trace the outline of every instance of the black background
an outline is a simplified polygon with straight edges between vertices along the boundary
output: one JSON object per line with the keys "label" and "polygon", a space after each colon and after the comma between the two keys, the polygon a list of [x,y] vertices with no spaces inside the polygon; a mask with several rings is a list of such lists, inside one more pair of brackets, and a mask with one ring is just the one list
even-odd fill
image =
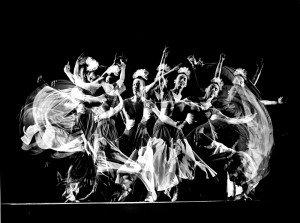
{"label": "black background", "polygon": [[[34,157],[29,157],[22,151],[18,126],[18,115],[27,96],[35,89],[37,77],[42,74],[45,80],[66,79],[63,68],[67,61],[73,67],[76,59],[83,51],[96,58],[103,64],[108,65],[112,63],[115,53],[124,53],[128,58],[125,84],[128,88],[124,93],[123,98],[131,95],[130,86],[133,72],[140,68],[147,68],[153,75],[159,62],[164,47],[168,45],[170,52],[170,65],[173,66],[182,61],[190,54],[201,57],[204,62],[217,62],[220,52],[226,53],[225,65],[244,68],[250,73],[255,71],[255,62],[258,57],[264,57],[265,65],[257,85],[264,99],[275,100],[282,95],[289,99],[287,104],[267,107],[273,121],[275,136],[275,147],[271,164],[271,172],[257,187],[256,199],[284,199],[291,196],[289,190],[291,184],[291,147],[288,146],[290,130],[287,124],[293,121],[289,107],[292,102],[289,98],[293,83],[299,72],[297,65],[299,60],[297,48],[299,47],[299,1],[219,1],[200,1],[168,2],[141,1],[137,3],[114,2],[106,3],[97,2],[83,2],[66,4],[42,3],[31,3],[12,5],[9,9],[9,16],[4,18],[4,35],[5,39],[2,43],[7,52],[3,53],[6,60],[2,65],[2,85],[4,102],[2,108],[3,116],[1,158],[1,202],[46,202],[56,200],[52,176],[42,165],[41,161]],[[195,89],[189,87],[183,91],[185,95],[193,94]]]}

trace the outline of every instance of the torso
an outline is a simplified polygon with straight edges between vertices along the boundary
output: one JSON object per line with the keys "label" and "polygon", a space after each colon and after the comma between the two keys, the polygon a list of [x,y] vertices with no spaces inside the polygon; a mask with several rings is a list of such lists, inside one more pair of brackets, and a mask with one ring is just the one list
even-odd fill
{"label": "torso", "polygon": [[175,101],[175,100],[171,91],[167,91],[167,93],[166,91],[163,97],[163,100],[161,102],[161,108],[160,112],[165,115],[171,117],[174,109]]}
{"label": "torso", "polygon": [[128,98],[124,100],[124,106],[123,111],[125,110],[124,114],[126,119],[126,123],[129,123],[126,129],[131,128],[139,123],[142,117],[143,111],[143,106],[144,108],[143,101],[140,99],[136,100],[138,101],[133,101],[133,98]]}
{"label": "torso", "polygon": [[193,114],[193,121],[198,123],[201,124],[202,124],[208,121],[208,120],[216,111],[212,106],[210,102],[206,103],[204,99],[200,97],[189,97],[188,99],[195,103],[195,105],[190,107],[190,111],[189,112]]}

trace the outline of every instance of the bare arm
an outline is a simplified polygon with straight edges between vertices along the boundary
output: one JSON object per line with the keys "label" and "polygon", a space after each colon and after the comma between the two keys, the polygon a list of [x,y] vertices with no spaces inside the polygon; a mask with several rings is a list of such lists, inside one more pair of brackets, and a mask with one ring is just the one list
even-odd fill
{"label": "bare arm", "polygon": [[[174,120],[167,116],[162,114],[157,107],[153,102],[149,101],[152,104],[150,105],[152,110],[159,119],[163,122],[177,128],[178,126],[177,127],[177,122],[174,121]],[[144,100],[146,100],[145,98]]]}
{"label": "bare arm", "polygon": [[261,103],[265,105],[272,105],[283,104],[283,97],[279,97],[277,101],[264,100],[260,100]]}
{"label": "bare arm", "polygon": [[102,103],[106,101],[106,99],[104,95],[98,96],[87,95],[82,92],[77,88],[74,88],[72,91],[72,96],[76,101],[77,99],[80,103],[93,104],[98,104]]}
{"label": "bare arm", "polygon": [[254,114],[250,116],[246,116],[241,118],[232,118],[228,117],[218,110],[215,110],[215,114],[213,114],[210,118],[210,120],[221,119],[222,119],[228,123],[231,124],[242,124],[247,123],[253,120],[256,115],[256,113],[254,113]]}
{"label": "bare arm", "polygon": [[216,68],[214,77],[220,78],[222,66],[225,59],[225,55],[226,54],[222,53],[220,55],[219,61],[217,65],[217,68]]}
{"label": "bare arm", "polygon": [[[118,66],[116,65],[115,64],[115,59],[113,63],[113,64],[106,69],[101,75],[101,76],[94,81],[92,82],[95,83],[100,83],[104,81],[106,75],[111,72],[111,70],[114,66]],[[120,86],[124,83],[125,77],[125,71],[126,65],[121,59],[121,72],[120,77],[118,81],[120,81],[119,87]]]}
{"label": "bare arm", "polygon": [[176,122],[168,116],[164,115],[165,114],[160,113],[158,117],[161,121],[176,128],[178,128],[177,123],[178,122]]}
{"label": "bare arm", "polygon": [[181,101],[185,104],[184,105],[188,107],[188,112],[185,119],[180,125],[179,127],[182,129],[186,127],[185,126],[193,124],[195,121],[195,113],[197,113],[201,112],[198,104],[186,98]]}
{"label": "bare arm", "polygon": [[252,83],[255,85],[256,85],[259,78],[261,74],[264,64],[264,63],[262,58],[258,60],[257,63],[257,68],[256,72],[253,77],[252,79]]}
{"label": "bare arm", "polygon": [[121,69],[119,81],[118,79],[117,83],[119,87],[120,88],[121,88],[124,82],[125,78],[125,71],[126,65],[121,59],[121,63],[120,68]]}
{"label": "bare arm", "polygon": [[172,72],[178,70],[181,64],[179,64],[173,68],[169,71],[163,74],[161,74],[161,70],[160,72],[159,70],[154,81],[150,84],[145,87],[145,91],[146,93],[153,89],[159,82],[160,79],[168,77]]}
{"label": "bare arm", "polygon": [[101,82],[103,82],[105,78],[105,77],[108,73],[108,72],[111,68],[111,66],[110,66],[101,74],[102,75],[91,83],[95,83],[93,84],[97,83],[101,84]]}
{"label": "bare arm", "polygon": [[70,71],[70,67],[69,62],[65,65],[64,70],[65,74],[67,75],[71,82],[73,82],[75,85],[75,80],[72,73]]}
{"label": "bare arm", "polygon": [[83,99],[84,102],[90,104],[98,103],[102,103],[106,101],[106,100],[105,96],[101,95],[99,96],[85,95]]}
{"label": "bare arm", "polygon": [[112,108],[108,111],[101,114],[95,117],[95,121],[99,121],[103,119],[107,119],[110,118],[122,110],[124,103],[123,105],[123,100],[121,96],[117,92],[118,97],[120,101],[119,103],[116,107]]}
{"label": "bare arm", "polygon": [[203,62],[202,62],[200,57],[198,62],[197,62],[194,56],[195,55],[191,55],[187,57],[187,58],[190,63],[191,64],[194,76],[197,83],[198,88],[201,89],[198,79],[196,72],[196,66],[198,65],[203,66]]}
{"label": "bare arm", "polygon": [[78,79],[82,79],[83,81],[83,73],[84,69],[83,64],[84,66],[86,58],[82,53],[78,58],[75,63],[73,74],[74,77]]}

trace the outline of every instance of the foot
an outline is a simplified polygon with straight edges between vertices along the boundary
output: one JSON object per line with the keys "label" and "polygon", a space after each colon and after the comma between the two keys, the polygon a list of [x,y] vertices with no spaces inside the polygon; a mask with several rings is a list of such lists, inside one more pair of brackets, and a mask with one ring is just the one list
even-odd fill
{"label": "foot", "polygon": [[124,201],[131,191],[133,189],[129,188],[125,190],[124,190],[120,196],[118,200],[119,202]]}
{"label": "foot", "polygon": [[81,201],[77,200],[73,193],[69,194],[66,198],[65,204],[66,203],[77,203]]}
{"label": "foot", "polygon": [[171,202],[177,201],[178,197],[178,192],[179,190],[177,185],[175,188],[175,189],[174,193],[172,197]]}
{"label": "foot", "polygon": [[147,196],[144,201],[147,202],[155,202],[156,199],[154,197],[151,192],[148,192]]}

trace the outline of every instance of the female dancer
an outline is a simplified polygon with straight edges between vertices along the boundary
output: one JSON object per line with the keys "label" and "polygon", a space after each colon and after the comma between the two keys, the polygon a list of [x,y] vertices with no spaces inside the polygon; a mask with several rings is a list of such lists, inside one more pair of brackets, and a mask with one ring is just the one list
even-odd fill
{"label": "female dancer", "polygon": [[[59,159],[68,158],[69,163],[67,172],[62,169],[64,181],[66,185],[65,193],[67,200],[76,201],[73,192],[78,193],[80,187],[85,187],[88,183],[93,181],[93,149],[90,142],[91,142],[96,125],[94,124],[92,111],[85,106],[86,102],[91,102],[100,104],[104,101],[102,97],[95,97],[86,94],[83,88],[66,81],[61,81],[56,83],[56,89],[47,85],[42,86],[32,93],[26,103],[23,113],[21,122],[23,126],[23,130],[24,134],[21,138],[23,144],[22,149],[40,153],[47,150],[52,152],[50,158]],[[91,64],[85,64],[85,68],[76,73],[73,77],[74,83],[84,83],[85,71],[92,72],[98,68],[98,64],[91,60]],[[77,61],[77,65],[83,65],[81,58]],[[83,179],[87,180],[84,183]]]}
{"label": "female dancer", "polygon": [[[143,115],[141,121],[137,125],[136,133],[132,136],[134,136],[132,140],[133,150],[131,154],[130,158],[136,161],[143,167],[142,172],[148,180],[150,187],[148,189],[148,193],[144,201],[152,202],[157,198],[154,186],[153,163],[153,151],[151,147],[147,146],[148,141],[152,135],[153,126],[158,117],[162,122],[175,126],[175,122],[168,117],[160,113],[157,107],[151,98],[149,91],[159,82],[159,78],[164,78],[161,76],[157,75],[155,80],[150,84],[145,86],[145,82],[148,78],[148,71],[144,69],[138,69],[133,76],[134,79],[133,84],[133,91],[137,93],[134,94],[140,95],[140,100],[143,109],[142,114]],[[172,69],[172,71],[178,68],[176,67]],[[132,110],[127,109],[127,113]],[[135,179],[130,179],[134,182],[135,182]],[[135,192],[133,188],[133,195]],[[161,71],[157,72],[160,73]]]}
{"label": "female dancer", "polygon": [[[89,83],[84,81],[98,68],[98,62],[89,57],[83,59],[81,56],[76,63],[74,75],[68,76],[75,85],[66,82],[62,83],[57,82],[60,87],[60,91],[48,86],[43,87],[33,94],[32,107],[28,106],[24,110],[23,120],[26,125],[32,116],[33,118],[32,123],[25,126],[24,135],[22,138],[23,144],[22,148],[26,150],[42,151],[49,149],[55,153],[51,156],[57,159],[65,157],[71,157],[66,173],[62,170],[62,182],[65,186],[65,190],[64,195],[68,201],[76,201],[82,197],[85,199],[95,190],[97,184],[99,172],[103,174],[105,168],[101,167],[101,160],[105,160],[102,147],[108,144],[115,149],[113,159],[109,166],[108,170],[116,170],[121,166],[120,162],[123,163],[127,162],[128,157],[124,157],[122,153],[115,148],[111,143],[116,131],[110,124],[108,120],[122,108],[122,103],[116,107],[109,110],[104,97],[100,96],[95,97],[91,95],[100,85],[96,82]],[[105,153],[106,158],[113,154],[111,150]],[[115,167],[112,163],[117,164]],[[118,96],[120,101],[120,96],[116,93]],[[100,120],[100,124],[96,122]]]}
{"label": "female dancer", "polygon": [[[196,166],[199,164],[204,171],[209,171],[201,161],[197,162],[195,158],[192,150],[183,133],[178,127],[176,122],[172,121],[168,123],[163,122],[161,118],[159,118],[155,123],[152,136],[149,140],[147,146],[153,150],[153,158],[155,187],[159,194],[163,191],[172,201],[176,201],[178,197],[178,189],[177,185],[184,179],[193,180]],[[163,89],[162,99],[160,102],[160,116],[163,117],[171,117],[175,103],[181,99],[181,92],[186,87],[189,73],[188,69],[185,67],[178,70],[178,74],[175,80],[175,85],[173,89]]]}
{"label": "female dancer", "polygon": [[[216,102],[215,104],[220,111],[227,116],[234,119],[239,119],[242,117],[252,117],[247,122],[239,123],[229,124],[220,119],[218,120],[214,120],[202,128],[202,132],[209,135],[210,138],[213,138],[211,132],[211,125],[218,136],[217,140],[226,146],[237,151],[241,151],[242,157],[246,154],[246,159],[240,159],[241,156],[234,156],[234,157],[243,161],[251,159],[253,160],[241,163],[246,163],[243,168],[244,173],[252,177],[248,177],[244,184],[242,193],[249,194],[256,187],[260,180],[268,174],[268,165],[272,149],[274,144],[272,123],[269,115],[265,107],[257,97],[249,89],[244,82],[239,81],[241,73],[240,69],[232,74],[237,76],[237,78],[233,77],[234,85],[228,87],[228,93],[227,97],[221,96],[217,98],[218,105]],[[239,173],[240,165],[233,165],[239,169],[234,169]],[[246,165],[250,163],[249,162],[255,165]],[[233,187],[232,186],[233,191],[237,188]]]}

